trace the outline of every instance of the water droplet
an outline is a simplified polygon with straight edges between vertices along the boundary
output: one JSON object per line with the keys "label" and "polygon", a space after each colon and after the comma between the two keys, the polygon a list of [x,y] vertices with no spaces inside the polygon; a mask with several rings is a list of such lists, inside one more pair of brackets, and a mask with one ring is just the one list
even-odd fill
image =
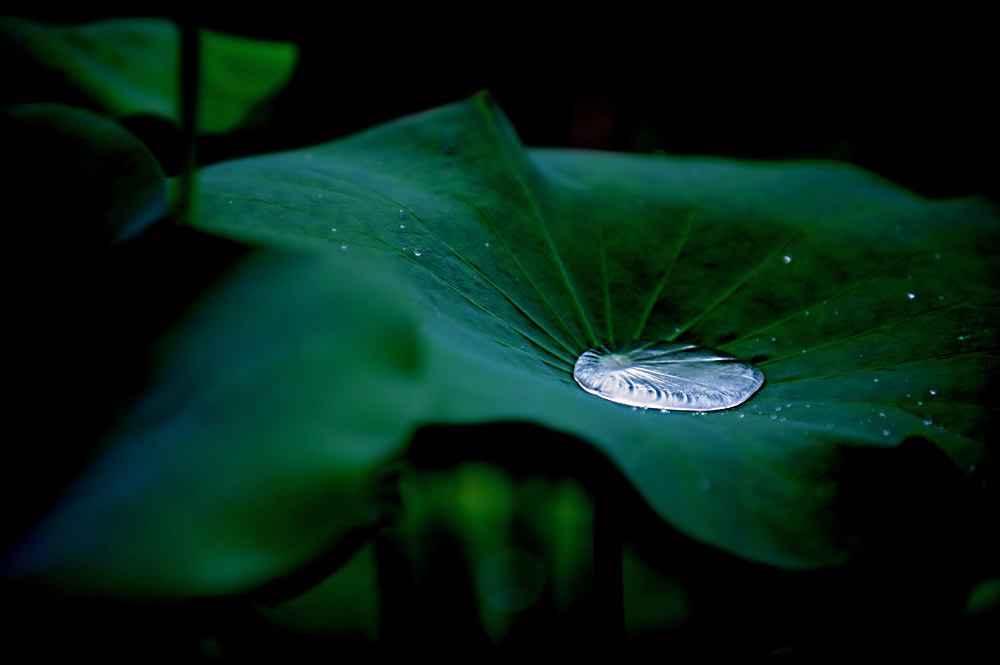
{"label": "water droplet", "polygon": [[403,209],[399,209],[399,213],[401,217],[405,217],[405,213]]}
{"label": "water droplet", "polygon": [[490,243],[488,241],[484,243],[484,245],[487,249],[488,248],[490,247]]}
{"label": "water droplet", "polygon": [[883,418],[887,416],[886,415],[885,412],[879,412],[878,416]]}
{"label": "water droplet", "polygon": [[414,249],[413,252],[414,255],[418,257],[419,257],[422,255],[422,251],[419,249]]}
{"label": "water droplet", "polygon": [[775,342],[777,341],[775,336],[774,338],[773,336],[770,338],[771,342]]}
{"label": "water droplet", "polygon": [[971,338],[971,335],[962,335],[957,338],[958,341],[965,341]]}
{"label": "water droplet", "polygon": [[337,228],[336,227],[332,227],[331,230],[331,232],[337,232]]}
{"label": "water droplet", "polygon": [[405,229],[406,224],[401,223],[399,226],[400,229]]}
{"label": "water droplet", "polygon": [[888,429],[883,429],[882,432],[883,436],[890,436],[892,432]]}
{"label": "water droplet", "polygon": [[785,264],[789,264],[792,260],[792,256],[790,255],[785,255],[781,258]]}
{"label": "water droplet", "polygon": [[804,312],[804,316],[809,316],[810,314],[811,313],[807,310],[805,311]]}
{"label": "water droplet", "polygon": [[745,414],[743,413],[739,413],[738,416],[738,418],[743,419],[745,416]]}
{"label": "water droplet", "polygon": [[935,389],[930,389],[929,391],[930,395],[935,395],[937,394],[937,390]]}
{"label": "water droplet", "polygon": [[911,300],[915,299],[916,295],[913,293],[909,292],[906,294],[908,299]]}
{"label": "water droplet", "polygon": [[775,406],[775,411],[780,412],[782,409],[783,408],[779,405],[777,406]]}
{"label": "water droplet", "polygon": [[938,295],[937,297],[939,301],[944,300],[944,296],[942,295]]}
{"label": "water droplet", "polygon": [[787,421],[787,417],[783,416],[782,416],[780,417],[779,417],[778,421],[783,423]]}
{"label": "water droplet", "polygon": [[323,196],[323,194],[321,193],[317,195],[319,196],[318,197],[322,198]]}
{"label": "water droplet", "polygon": [[346,243],[344,244],[342,244],[341,247],[342,250],[346,250],[348,247]]}
{"label": "water droplet", "polygon": [[934,253],[934,259],[937,261],[941,260],[942,256],[940,253]]}
{"label": "water droplet", "polygon": [[692,345],[659,342],[622,345],[613,350],[603,346],[585,351],[574,366],[574,378],[585,391],[619,404],[686,411],[712,411],[734,407],[746,401],[765,381],[760,370],[727,354]]}
{"label": "water droplet", "polygon": [[923,420],[923,424],[926,426],[933,424],[933,419],[928,417]]}
{"label": "water droplet", "polygon": [[877,383],[879,382],[879,378],[875,378],[874,377],[873,382]]}
{"label": "water droplet", "polygon": [[770,417],[770,418],[772,421],[777,420],[778,416],[776,414],[772,414]]}

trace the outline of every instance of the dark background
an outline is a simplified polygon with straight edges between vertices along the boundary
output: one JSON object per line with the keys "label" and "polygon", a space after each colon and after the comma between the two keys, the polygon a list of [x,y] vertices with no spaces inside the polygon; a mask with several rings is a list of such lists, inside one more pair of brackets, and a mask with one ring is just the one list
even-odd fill
{"label": "dark background", "polygon": [[[218,31],[297,42],[301,56],[295,77],[266,124],[252,139],[207,142],[201,146],[200,162],[330,140],[400,116],[456,101],[481,89],[492,90],[526,145],[766,159],[819,158],[854,162],[931,198],[983,194],[998,201],[1000,176],[994,157],[1000,144],[996,123],[1000,108],[995,98],[997,53],[995,34],[985,16],[955,11],[905,15],[822,11],[796,15],[722,11],[696,17],[664,5],[659,16],[630,13],[626,6],[613,13],[527,13],[515,7],[479,6],[447,15],[405,15],[387,7],[363,10],[339,6],[298,11],[284,8],[268,13],[204,7],[183,17]],[[92,5],[56,13],[31,3],[13,3],[3,11],[51,22],[71,22],[123,15]],[[137,7],[136,14],[172,16],[176,8]]]}

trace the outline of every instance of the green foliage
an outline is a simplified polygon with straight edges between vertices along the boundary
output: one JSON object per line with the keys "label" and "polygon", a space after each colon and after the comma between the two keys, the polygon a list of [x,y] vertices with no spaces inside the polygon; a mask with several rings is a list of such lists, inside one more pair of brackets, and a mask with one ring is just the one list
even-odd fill
{"label": "green foliage", "polygon": [[[171,286],[191,277],[189,237],[221,236],[256,251],[200,297],[157,343],[142,395],[116,415],[92,462],[2,564],[6,578],[40,580],[65,595],[179,601],[206,597],[283,599],[313,589],[276,608],[255,607],[256,619],[281,631],[379,638],[386,616],[409,616],[418,605],[391,586],[393,555],[404,558],[428,599],[444,588],[430,563],[458,541],[469,587],[435,605],[478,634],[467,643],[502,642],[525,626],[523,608],[535,602],[571,624],[590,603],[591,533],[590,473],[610,459],[638,494],[620,504],[633,544],[624,553],[625,624],[633,637],[673,631],[693,620],[715,629],[702,592],[715,571],[698,571],[699,591],[685,574],[723,561],[766,576],[740,585],[764,598],[779,573],[787,588],[882,555],[921,571],[952,543],[968,545],[971,522],[989,516],[996,409],[990,390],[997,377],[997,208],[981,200],[928,201],[851,166],[821,162],[765,163],[524,148],[488,93],[312,148],[219,163],[198,173],[192,231],[171,228],[164,215],[166,181],[149,148],[113,121],[144,114],[178,124],[178,31],[171,22],[142,18],[60,28],[5,16],[0,35],[19,72],[8,100],[46,103],[9,106],[3,119],[5,158],[19,167],[9,180],[15,214],[17,243],[55,277],[38,298],[22,295],[14,308],[30,343],[14,374],[24,378],[43,359],[29,396],[48,390],[48,373],[73,373],[74,393],[105,365],[59,345],[67,322],[85,321],[108,284],[124,293],[99,309],[94,331],[74,337],[89,352],[114,355],[136,325],[99,339],[138,309],[160,307],[143,282],[123,288],[121,266],[136,268],[163,234],[189,234],[146,269]],[[573,362],[588,347],[634,340],[672,340],[716,348],[750,360],[766,374],[764,389],[739,408],[708,414],[642,412],[587,396],[572,380]],[[243,126],[292,77],[296,47],[202,31],[199,132],[221,134]],[[549,484],[481,463],[399,480],[419,445],[473,457],[495,444],[559,462],[561,476]],[[996,576],[978,563],[923,580],[928,594],[984,623],[996,614]],[[908,567],[881,592],[905,609]],[[73,410],[115,410],[91,395]],[[435,610],[408,635],[438,630]],[[731,606],[726,588],[708,606]],[[47,396],[28,413],[50,415]]]}
{"label": "green foliage", "polygon": [[[81,105],[116,119],[134,115],[152,115],[179,124],[179,32],[175,24],[163,19],[115,19],[74,26],[53,26],[15,17],[0,18],[0,33],[18,70],[17,89],[5,91],[19,101],[44,101]],[[254,40],[201,29],[198,131],[209,135],[232,131],[251,120],[257,107],[277,93],[292,78],[298,52],[294,44]]]}

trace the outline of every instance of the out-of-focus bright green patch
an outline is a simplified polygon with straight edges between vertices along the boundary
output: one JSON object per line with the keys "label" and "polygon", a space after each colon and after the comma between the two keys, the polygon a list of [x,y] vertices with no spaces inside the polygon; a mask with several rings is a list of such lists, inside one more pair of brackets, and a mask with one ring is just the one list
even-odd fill
{"label": "out-of-focus bright green patch", "polygon": [[[179,124],[179,32],[175,24],[162,18],[114,19],[73,26],[55,26],[15,17],[0,18],[0,35],[12,57],[10,66],[16,68],[15,88],[6,92],[12,100],[28,102],[56,102],[82,106],[116,119],[134,115],[152,115]],[[297,58],[297,47],[290,43],[265,41],[201,30],[201,44],[198,131],[206,135],[234,131],[251,120],[256,109],[280,91],[290,80]]]}
{"label": "out-of-focus bright green patch", "polygon": [[974,587],[967,600],[966,609],[967,613],[971,616],[981,616],[991,612],[1000,616],[1000,577],[987,579],[979,583]]}

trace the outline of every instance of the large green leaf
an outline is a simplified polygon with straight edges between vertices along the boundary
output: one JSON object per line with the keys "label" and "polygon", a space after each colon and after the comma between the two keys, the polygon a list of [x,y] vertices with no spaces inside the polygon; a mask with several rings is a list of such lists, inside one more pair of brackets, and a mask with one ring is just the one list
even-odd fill
{"label": "large green leaf", "polygon": [[[17,101],[59,102],[82,105],[117,119],[130,115],[149,114],[179,124],[179,32],[174,23],[163,19],[116,19],[72,26],[54,26],[16,17],[0,18],[0,38],[7,44],[16,67],[15,89],[6,91]],[[198,131],[208,134],[227,132],[246,124],[258,106],[278,92],[291,78],[297,55],[295,44],[254,40],[201,29]]]}
{"label": "large green leaf", "polygon": [[[265,246],[304,249],[325,259],[288,258],[254,265],[232,277],[174,336],[150,394],[118,430],[107,453],[18,553],[16,565],[71,587],[174,596],[239,591],[281,576],[372,522],[374,478],[420,425],[522,421],[573,435],[609,455],[661,517],[689,535],[749,559],[795,569],[843,562],[859,545],[853,528],[832,516],[841,490],[835,475],[847,447],[892,447],[915,435],[933,440],[965,471],[985,456],[995,411],[986,391],[996,375],[996,210],[978,201],[929,202],[849,166],[813,163],[771,164],[524,149],[488,95],[481,96],[318,147],[215,165],[201,173],[197,225],[211,232]],[[738,409],[707,414],[642,412],[584,393],[572,380],[573,361],[590,345],[634,339],[673,339],[718,348],[752,360],[765,372],[765,388]]]}
{"label": "large green leaf", "polygon": [[[980,201],[929,202],[851,166],[823,163],[768,164],[547,150],[525,151],[489,96],[484,95],[335,142],[313,148],[216,165],[203,173],[200,226],[208,231],[264,245],[311,247],[388,275],[421,307],[430,360],[424,387],[430,397],[423,422],[462,423],[523,419],[579,436],[609,454],[665,519],[696,537],[755,560],[793,568],[835,563],[850,552],[849,535],[832,524],[828,512],[838,490],[830,474],[842,446],[893,446],[914,435],[934,440],[966,471],[984,454],[995,408],[985,395],[996,374],[996,209]],[[764,389],[738,410],[700,415],[635,412],[582,393],[570,378],[576,355],[592,345],[630,339],[676,339],[750,357],[767,375]]]}

